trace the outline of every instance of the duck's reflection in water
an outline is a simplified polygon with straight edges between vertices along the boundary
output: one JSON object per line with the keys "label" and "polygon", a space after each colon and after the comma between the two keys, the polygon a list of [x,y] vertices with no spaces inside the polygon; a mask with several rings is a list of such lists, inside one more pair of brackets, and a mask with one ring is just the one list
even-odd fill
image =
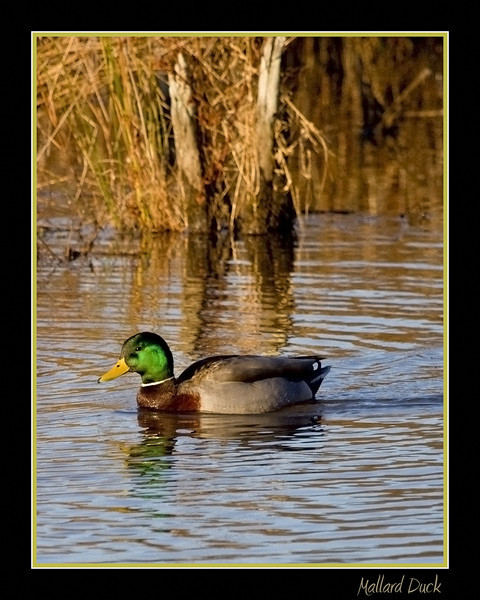
{"label": "duck's reflection in water", "polygon": [[141,442],[132,446],[124,446],[128,466],[143,474],[150,474],[171,468],[176,462],[171,460],[173,455],[181,453],[180,441],[191,438],[206,439],[224,444],[230,443],[244,450],[257,451],[268,446],[271,449],[289,451],[301,449],[301,445],[289,443],[296,435],[323,435],[320,404],[316,401],[285,408],[279,411],[257,415],[229,415],[204,413],[178,414],[159,412],[142,409],[138,411],[138,422],[143,431],[143,436]]}

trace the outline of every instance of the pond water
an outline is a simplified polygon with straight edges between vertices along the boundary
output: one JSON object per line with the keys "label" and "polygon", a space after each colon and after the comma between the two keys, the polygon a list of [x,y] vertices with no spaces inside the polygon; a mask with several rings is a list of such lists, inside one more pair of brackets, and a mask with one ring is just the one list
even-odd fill
{"label": "pond water", "polygon": [[[260,238],[233,240],[225,236],[210,244],[204,236],[161,235],[147,239],[121,238],[104,229],[86,255],[71,253],[85,242],[62,225],[62,216],[43,223],[37,267],[37,374],[35,403],[35,495],[34,562],[38,565],[207,565],[444,564],[443,242],[441,221],[409,222],[407,218],[345,214],[316,214],[305,218],[295,241]],[[142,329],[158,332],[170,343],[178,372],[195,360],[213,353],[321,354],[332,368],[313,403],[259,416],[138,414],[135,399],[139,378],[135,373],[99,386],[96,379],[117,359],[123,340]]]}

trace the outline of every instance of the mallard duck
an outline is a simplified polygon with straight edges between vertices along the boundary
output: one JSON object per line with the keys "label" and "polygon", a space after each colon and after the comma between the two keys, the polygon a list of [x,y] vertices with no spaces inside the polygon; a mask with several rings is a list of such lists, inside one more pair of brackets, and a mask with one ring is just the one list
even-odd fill
{"label": "mallard duck", "polygon": [[321,367],[322,358],[315,356],[287,357],[276,357],[245,355],[234,355],[212,356],[195,362],[175,379],[172,352],[164,339],[155,333],[143,332],[132,336],[123,343],[120,359],[111,369],[98,379],[98,383],[112,380],[129,371],[140,373],[142,381],[137,396],[138,407],[159,411],[178,412],[206,412],[230,414],[252,414],[270,412],[288,405],[312,400],[331,367]]}

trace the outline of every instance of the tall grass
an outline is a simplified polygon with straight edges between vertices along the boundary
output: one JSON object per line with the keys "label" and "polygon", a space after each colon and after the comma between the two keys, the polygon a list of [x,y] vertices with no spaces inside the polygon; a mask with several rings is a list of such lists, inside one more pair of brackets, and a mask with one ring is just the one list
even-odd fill
{"label": "tall grass", "polygon": [[[169,99],[168,74],[172,72],[180,51],[186,59],[190,72],[203,183],[205,189],[208,226],[235,228],[252,207],[261,202],[259,164],[255,143],[257,82],[263,39],[252,37],[108,37],[53,36],[37,38],[37,70],[38,184],[41,188],[61,179],[72,182],[72,203],[89,211],[99,223],[111,222],[117,229],[180,230],[187,228],[186,207],[187,201],[176,165]],[[278,194],[291,196],[296,213],[301,212],[301,203],[288,166],[288,156],[305,141],[324,158],[324,176],[328,154],[322,135],[304,116],[293,103],[290,95],[284,90],[274,130],[276,175],[274,185]]]}
{"label": "tall grass", "polygon": [[[202,191],[193,201],[193,212],[199,211],[206,229],[248,227],[248,218],[269,213],[260,167],[257,122],[258,82],[262,55],[267,39],[259,37],[81,36],[69,35],[37,37],[37,181],[39,190],[62,184],[69,193],[71,204],[101,225],[108,222],[123,230],[183,231],[191,225],[192,202],[179,169],[179,150],[173,130],[169,81],[181,52],[188,69]],[[432,143],[441,153],[442,79],[443,39],[415,36],[348,36],[344,38],[287,38],[284,48],[278,107],[275,117],[271,149],[274,166],[271,194],[289,208],[288,217],[298,216],[311,206],[324,210],[362,208],[359,190],[345,191],[344,184],[354,169],[360,170],[365,142],[372,148],[402,150],[401,145],[416,144],[414,137],[395,146],[398,135],[409,119],[431,119],[436,137]],[[335,120],[342,121],[342,133],[335,139]],[[330,133],[328,147],[321,128]]]}
{"label": "tall grass", "polygon": [[148,64],[148,40],[123,39],[103,38],[95,39],[71,37],[40,39],[38,47],[38,87],[39,109],[37,123],[42,143],[38,151],[39,183],[42,184],[42,161],[44,154],[53,151],[52,144],[65,156],[71,168],[70,172],[75,181],[75,201],[89,199],[100,219],[109,218],[118,228],[157,228],[163,224],[170,229],[182,229],[182,216],[176,205],[168,202],[167,189],[167,166],[169,162],[169,127],[165,115],[168,106],[155,72]]}

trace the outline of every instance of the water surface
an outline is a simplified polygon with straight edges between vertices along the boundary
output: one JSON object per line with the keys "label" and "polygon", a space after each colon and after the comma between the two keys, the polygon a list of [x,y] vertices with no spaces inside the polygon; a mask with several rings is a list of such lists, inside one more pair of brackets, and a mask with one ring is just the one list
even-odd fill
{"label": "water surface", "polygon": [[[427,221],[413,224],[403,217],[322,214],[306,217],[295,242],[261,238],[234,240],[222,235],[212,246],[204,236],[159,236],[146,240],[123,238],[103,230],[88,254],[66,261],[68,248],[81,247],[89,232],[81,238],[58,217],[43,221],[38,265],[36,441],[36,563],[49,564],[243,564],[442,564],[444,555],[443,486],[443,250],[441,226]],[[140,330],[155,330],[169,341],[178,373],[196,359],[213,353],[321,354],[332,369],[319,391],[317,402],[261,416],[139,414],[134,401],[139,378],[134,373],[102,386],[95,381],[117,358],[123,340]]]}

